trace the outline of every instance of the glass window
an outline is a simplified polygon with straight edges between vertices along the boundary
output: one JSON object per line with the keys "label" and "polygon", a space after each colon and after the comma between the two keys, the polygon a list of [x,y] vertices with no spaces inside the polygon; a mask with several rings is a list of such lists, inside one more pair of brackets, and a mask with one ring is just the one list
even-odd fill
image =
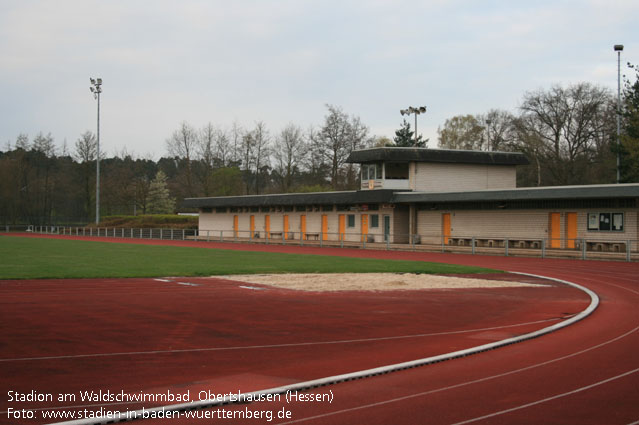
{"label": "glass window", "polygon": [[374,214],[370,216],[371,218],[371,228],[378,228],[379,226],[379,215],[375,214]]}
{"label": "glass window", "polygon": [[362,173],[362,180],[367,180],[369,179],[369,175],[368,172],[369,168],[368,165],[362,165],[361,169]]}
{"label": "glass window", "polygon": [[355,215],[351,214],[347,215],[347,226],[350,228],[354,228],[355,226]]}
{"label": "glass window", "polygon": [[599,230],[604,231],[609,231],[611,228],[611,214],[609,213],[600,213],[599,216]]}
{"label": "glass window", "polygon": [[624,213],[613,213],[609,212],[599,213],[588,213],[588,218],[587,229],[590,231],[603,231],[624,232]]}
{"label": "glass window", "polygon": [[624,230],[624,226],[623,221],[624,223],[624,217],[623,213],[615,213],[613,214],[612,215],[612,230],[615,231],[622,231]]}

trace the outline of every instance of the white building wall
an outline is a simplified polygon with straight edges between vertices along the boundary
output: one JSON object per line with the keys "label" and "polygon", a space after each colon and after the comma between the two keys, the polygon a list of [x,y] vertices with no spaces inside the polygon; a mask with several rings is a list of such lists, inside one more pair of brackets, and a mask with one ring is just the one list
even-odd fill
{"label": "white building wall", "polygon": [[516,166],[481,165],[471,164],[449,164],[427,163],[417,163],[409,168],[415,174],[410,178],[412,190],[431,192],[445,192],[490,189],[510,189],[516,187]]}

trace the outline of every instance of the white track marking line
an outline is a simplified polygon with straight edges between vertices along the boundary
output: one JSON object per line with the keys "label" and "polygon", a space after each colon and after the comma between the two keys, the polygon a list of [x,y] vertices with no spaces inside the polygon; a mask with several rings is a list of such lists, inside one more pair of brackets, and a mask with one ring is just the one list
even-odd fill
{"label": "white track marking line", "polygon": [[446,332],[404,335],[396,336],[343,340],[293,343],[245,346],[219,347],[167,350],[139,351],[133,352],[99,353],[71,355],[32,357],[0,359],[0,362],[47,360],[68,359],[98,357],[123,356],[132,355],[159,354],[184,353],[195,352],[218,351],[250,349],[278,348],[287,347],[306,346],[340,344],[381,341],[403,339],[460,334],[510,328],[560,320],[560,318],[551,318],[542,320],[502,326]]}
{"label": "white track marking line", "polygon": [[191,286],[202,286],[199,284],[191,283],[187,282],[174,282],[180,285]]}
{"label": "white track marking line", "polygon": [[343,413],[345,413],[388,404],[428,395],[474,384],[488,381],[523,372],[570,358],[577,356],[602,347],[622,339],[634,333],[639,331],[639,326],[626,333],[597,345],[588,348],[571,354],[522,368],[482,378],[427,391],[374,403],[336,411],[310,417],[306,418],[302,418],[292,421],[280,423],[280,425],[295,423],[318,419]]}
{"label": "white track marking line", "polygon": [[508,409],[503,410],[479,417],[474,418],[452,424],[453,425],[461,425],[470,423],[512,412],[561,398],[581,392],[585,391],[590,389],[616,380],[630,375],[639,372],[639,368],[638,368],[619,375],[570,391],[522,405]]}

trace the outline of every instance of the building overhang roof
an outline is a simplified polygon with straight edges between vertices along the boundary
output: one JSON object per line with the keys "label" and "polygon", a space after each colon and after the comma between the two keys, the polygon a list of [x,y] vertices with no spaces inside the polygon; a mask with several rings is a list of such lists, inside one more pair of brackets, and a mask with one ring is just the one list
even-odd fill
{"label": "building overhang roof", "polygon": [[506,202],[525,201],[627,199],[639,199],[639,183],[626,184],[594,185],[507,189],[501,190],[487,190],[456,192],[412,192],[392,190],[368,190],[329,192],[256,195],[200,198],[188,198],[184,200],[183,206],[189,208],[244,207],[312,205],[344,205],[381,203],[392,204],[447,204],[475,202]]}
{"label": "building overhang roof", "polygon": [[183,203],[184,207],[194,208],[239,207],[280,206],[311,205],[343,205],[377,203],[390,203],[396,190],[360,190],[356,191],[324,192],[256,195],[200,198],[186,198]]}
{"label": "building overhang roof", "polygon": [[346,162],[353,163],[388,162],[415,162],[448,163],[478,164],[487,165],[528,165],[529,161],[524,154],[516,152],[496,152],[419,148],[383,147],[352,151]]}
{"label": "building overhang roof", "polygon": [[605,199],[639,198],[639,184],[611,184],[606,185],[563,186],[532,188],[522,188],[502,190],[483,190],[477,191],[433,193],[429,192],[408,192],[396,193],[392,202],[401,203],[443,203],[466,202],[507,201],[533,201],[556,200]]}

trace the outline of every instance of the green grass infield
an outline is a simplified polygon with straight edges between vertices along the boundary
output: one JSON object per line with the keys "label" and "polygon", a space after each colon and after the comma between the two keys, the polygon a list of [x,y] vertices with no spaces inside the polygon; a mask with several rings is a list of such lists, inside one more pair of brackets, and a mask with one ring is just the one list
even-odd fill
{"label": "green grass infield", "polygon": [[497,270],[474,267],[415,261],[387,260],[317,255],[292,254],[165,246],[38,238],[8,237],[0,235],[0,279],[84,278],[186,276],[198,276],[264,273],[350,273],[391,272],[445,274],[472,273],[493,273]]}

